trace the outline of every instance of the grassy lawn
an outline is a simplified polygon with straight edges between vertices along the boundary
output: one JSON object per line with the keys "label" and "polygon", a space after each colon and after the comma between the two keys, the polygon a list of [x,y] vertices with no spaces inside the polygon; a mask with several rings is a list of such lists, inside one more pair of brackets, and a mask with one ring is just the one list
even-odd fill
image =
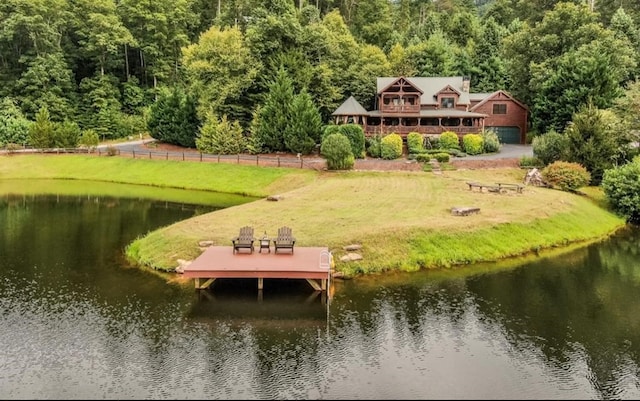
{"label": "grassy lawn", "polygon": [[[527,187],[522,194],[511,192],[502,194],[470,191],[464,181],[489,182],[521,182],[526,171],[518,169],[498,169],[446,171],[439,175],[423,172],[317,172],[306,170],[174,161],[163,161],[91,156],[66,155],[62,156],[13,156],[0,158],[0,178],[53,178],[98,179],[106,176],[110,181],[192,189],[202,189],[258,196],[259,200],[194,217],[157,230],[134,241],[127,249],[127,255],[138,264],[162,270],[174,270],[178,259],[190,260],[201,254],[198,241],[211,240],[218,245],[229,245],[241,226],[252,225],[258,237],[265,231],[272,237],[282,225],[291,226],[298,246],[328,246],[336,260],[336,269],[348,275],[367,274],[393,270],[413,271],[422,268],[440,268],[483,261],[491,261],[583,241],[600,239],[626,224],[624,220],[607,211],[599,189],[589,188],[584,196],[543,188]],[[354,243],[362,245],[362,261],[340,262],[340,257],[346,254],[342,247]],[[455,206],[473,206],[481,208],[480,214],[468,216],[451,216],[450,209]],[[266,201],[265,196],[275,194],[282,195],[280,202]]]}

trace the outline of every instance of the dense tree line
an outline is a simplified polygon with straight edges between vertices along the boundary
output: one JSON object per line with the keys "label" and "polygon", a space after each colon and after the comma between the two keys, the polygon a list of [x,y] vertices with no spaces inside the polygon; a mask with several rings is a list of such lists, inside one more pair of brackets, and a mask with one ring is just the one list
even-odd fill
{"label": "dense tree line", "polygon": [[619,130],[636,131],[637,114],[620,109],[621,99],[629,105],[638,104],[637,86],[633,86],[640,70],[640,2],[633,0],[382,0],[216,0],[2,0],[0,8],[0,145],[43,143],[42,132],[63,132],[62,128],[31,132],[28,124],[47,119],[70,132],[68,138],[81,138],[86,130],[105,139],[136,135],[147,130],[164,140],[189,146],[212,146],[219,151],[229,150],[310,152],[320,142],[322,125],[328,123],[331,112],[351,94],[366,108],[373,107],[377,76],[470,76],[474,92],[506,89],[530,107],[533,133],[564,132],[576,114],[586,106],[612,110],[620,120]]}

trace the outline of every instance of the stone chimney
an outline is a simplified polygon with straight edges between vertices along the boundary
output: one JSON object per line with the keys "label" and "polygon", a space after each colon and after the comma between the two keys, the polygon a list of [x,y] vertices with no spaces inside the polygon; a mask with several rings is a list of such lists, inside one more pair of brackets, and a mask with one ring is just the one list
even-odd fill
{"label": "stone chimney", "polygon": [[470,77],[468,76],[463,76],[462,91],[468,93],[470,89]]}

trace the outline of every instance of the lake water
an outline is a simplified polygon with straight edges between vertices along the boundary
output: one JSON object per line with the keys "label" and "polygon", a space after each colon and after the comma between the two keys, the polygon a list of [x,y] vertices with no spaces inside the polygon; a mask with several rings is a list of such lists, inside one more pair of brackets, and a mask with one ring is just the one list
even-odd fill
{"label": "lake water", "polygon": [[209,292],[194,291],[192,282],[128,266],[123,259],[123,248],[136,237],[161,226],[216,208],[173,202],[85,195],[61,196],[12,195],[0,197],[0,399],[425,399],[429,398],[470,399],[640,399],[640,230],[628,228],[603,242],[553,256],[545,256],[514,262],[473,266],[447,271],[395,274],[334,282],[333,298],[315,296],[307,282],[268,279],[259,298],[255,280],[218,280]]}

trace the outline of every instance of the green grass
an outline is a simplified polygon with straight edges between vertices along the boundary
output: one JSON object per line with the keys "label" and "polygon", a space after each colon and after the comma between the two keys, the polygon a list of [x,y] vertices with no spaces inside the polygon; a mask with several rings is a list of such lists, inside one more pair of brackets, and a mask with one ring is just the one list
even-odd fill
{"label": "green grass", "polygon": [[[15,156],[0,158],[0,177],[42,178],[46,175],[95,180],[98,175],[117,182],[132,182],[183,188],[202,189],[259,195],[278,193],[283,199],[275,202],[262,199],[197,216],[159,229],[135,240],[127,249],[127,256],[138,265],[170,271],[177,267],[177,259],[191,260],[200,254],[199,241],[211,240],[217,245],[231,245],[230,239],[238,234],[239,227],[251,224],[260,235],[264,230],[272,237],[280,226],[289,225],[297,239],[296,246],[327,246],[335,256],[337,269],[349,276],[390,271],[438,268],[494,260],[601,238],[624,226],[624,220],[603,208],[601,190],[589,188],[583,196],[545,188],[527,187],[521,195],[514,192],[500,194],[469,191],[465,181],[490,182],[522,182],[525,173],[520,169],[501,169],[444,171],[441,175],[422,172],[316,172],[304,170],[173,161],[138,160],[115,157],[74,156]],[[347,253],[342,247],[355,243],[361,244],[363,261],[342,263],[339,258]],[[452,216],[449,209],[455,206],[475,206],[481,209],[478,215]]]}
{"label": "green grass", "polygon": [[27,179],[71,179],[101,181],[175,188],[214,191],[258,197],[263,197],[283,190],[312,182],[318,173],[304,169],[268,168],[253,166],[241,166],[223,163],[176,161],[162,161],[121,157],[70,155],[13,155],[0,158],[0,179],[12,178]]}

